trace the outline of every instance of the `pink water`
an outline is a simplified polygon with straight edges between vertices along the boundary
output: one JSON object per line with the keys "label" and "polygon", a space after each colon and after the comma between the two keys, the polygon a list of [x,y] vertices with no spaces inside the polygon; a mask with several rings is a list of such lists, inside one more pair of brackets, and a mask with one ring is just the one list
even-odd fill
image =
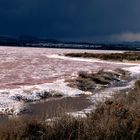
{"label": "pink water", "polygon": [[123,65],[114,63],[114,64],[110,63],[98,62],[82,61],[70,59],[62,59],[50,57],[50,56],[55,55],[63,55],[64,53],[73,52],[92,52],[96,53],[99,51],[89,50],[80,50],[60,49],[36,48],[32,48],[4,47],[0,47],[0,89],[7,88],[15,88],[19,87],[23,85],[32,85],[37,84],[48,83],[56,81],[58,79],[64,79],[69,77],[73,74],[76,74],[77,72],[82,70],[87,71],[96,71],[103,68],[106,69],[112,69],[120,67],[123,67]]}

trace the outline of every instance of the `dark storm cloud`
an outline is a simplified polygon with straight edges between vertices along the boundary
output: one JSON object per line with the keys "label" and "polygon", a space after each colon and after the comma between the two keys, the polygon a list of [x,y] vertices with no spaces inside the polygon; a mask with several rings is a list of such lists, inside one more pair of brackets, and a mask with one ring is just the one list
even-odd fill
{"label": "dark storm cloud", "polygon": [[140,1],[138,0],[0,0],[0,35],[12,35],[14,36],[22,34],[27,34],[51,38],[70,39],[75,39],[81,40],[79,39],[95,40],[93,39],[100,40],[105,40],[109,38],[112,39],[119,39],[118,35],[123,34],[127,39],[128,34],[133,34],[137,33],[133,38],[137,37],[138,38],[140,30],[140,7],[139,9]]}

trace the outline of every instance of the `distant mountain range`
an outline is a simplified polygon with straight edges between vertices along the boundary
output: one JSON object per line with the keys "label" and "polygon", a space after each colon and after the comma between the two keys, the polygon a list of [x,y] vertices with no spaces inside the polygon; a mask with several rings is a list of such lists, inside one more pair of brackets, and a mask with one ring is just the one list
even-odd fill
{"label": "distant mountain range", "polygon": [[132,50],[136,51],[140,50],[140,43],[139,41],[135,42],[122,42],[110,43],[106,42],[102,43],[98,43],[82,42],[71,42],[61,41],[54,39],[50,39],[40,38],[28,35],[23,35],[18,37],[0,36],[0,45],[3,46],[14,46],[35,47],[40,47],[57,48],[69,48],[78,49],[76,48],[85,49],[94,49],[111,50]]}

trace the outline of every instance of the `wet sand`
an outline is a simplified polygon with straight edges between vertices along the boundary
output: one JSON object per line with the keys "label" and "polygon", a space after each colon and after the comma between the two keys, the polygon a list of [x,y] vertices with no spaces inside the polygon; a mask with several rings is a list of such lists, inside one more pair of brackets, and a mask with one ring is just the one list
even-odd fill
{"label": "wet sand", "polygon": [[57,117],[55,116],[60,115],[66,112],[71,112],[80,111],[88,107],[93,104],[87,97],[89,96],[81,95],[83,96],[77,97],[68,97],[57,99],[53,99],[46,101],[40,102],[33,104],[34,103],[29,104],[28,108],[29,108],[31,112],[30,111],[29,115],[38,116],[46,115],[47,116],[50,118],[53,117]]}
{"label": "wet sand", "polygon": [[[21,117],[40,117],[45,117],[50,118],[57,117],[63,115],[63,113],[73,112],[80,111],[84,109],[89,107],[89,106],[93,104],[88,98],[90,96],[84,95],[82,95],[78,97],[72,97],[54,98],[45,100],[40,102],[30,103],[26,106],[28,106],[28,111],[18,116],[18,118]],[[13,118],[11,115],[11,117],[7,115],[0,115],[0,125],[2,125],[7,123]]]}

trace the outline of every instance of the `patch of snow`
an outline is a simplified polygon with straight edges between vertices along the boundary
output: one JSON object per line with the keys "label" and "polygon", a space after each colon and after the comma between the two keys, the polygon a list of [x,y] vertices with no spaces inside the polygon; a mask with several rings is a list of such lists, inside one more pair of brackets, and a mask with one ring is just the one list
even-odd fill
{"label": "patch of snow", "polygon": [[118,64],[123,64],[125,67],[125,65],[128,66],[126,65],[135,66],[138,64],[131,63],[117,62],[102,60],[94,58],[90,59],[92,58],[85,58],[71,57],[66,56],[62,55],[54,54],[53,55],[49,55],[46,57],[50,58],[59,59],[67,60],[72,61],[70,60],[74,61],[78,61],[91,62],[91,63],[94,62],[102,63],[111,64],[115,64],[113,63]]}
{"label": "patch of snow", "polygon": [[126,86],[118,87],[114,87],[108,88],[102,91],[98,92],[90,97],[91,101],[95,103],[98,102],[96,103],[101,102],[102,102],[106,100],[107,98],[111,98],[113,95],[122,90],[128,89],[133,87],[135,82],[135,80],[133,80],[129,82]]}
{"label": "patch of snow", "polygon": [[71,115],[73,115],[71,116],[78,118],[76,117],[84,118],[88,116],[86,115],[92,112],[92,111],[96,109],[94,105],[92,105],[87,108],[80,111],[72,112],[66,114]]}
{"label": "patch of snow", "polygon": [[131,72],[132,76],[140,75],[140,64],[137,64],[136,66],[124,68],[123,69],[128,71]]}
{"label": "patch of snow", "polygon": [[87,108],[80,111],[72,112],[68,113],[68,114],[73,116],[74,117],[79,117],[83,118],[87,117],[87,113],[88,114],[95,110],[96,108],[96,104],[98,104],[98,103],[106,101],[108,99],[113,97],[113,95],[122,90],[132,88],[134,86],[135,80],[130,81],[126,86],[119,87],[116,87],[108,88],[103,91],[97,92],[98,93],[91,95],[93,96],[87,97],[95,104],[93,105],[92,105]]}
{"label": "patch of snow", "polygon": [[26,102],[31,102],[38,101],[42,99],[46,98],[50,96],[60,95],[63,96],[68,96],[73,97],[78,96],[82,94],[92,94],[89,92],[84,92],[75,88],[72,88],[66,85],[63,80],[59,80],[53,83],[48,83],[39,85],[29,86],[24,86],[18,89],[4,90],[0,90],[0,113],[3,114],[18,114],[22,111],[24,110],[25,106],[24,106]]}

